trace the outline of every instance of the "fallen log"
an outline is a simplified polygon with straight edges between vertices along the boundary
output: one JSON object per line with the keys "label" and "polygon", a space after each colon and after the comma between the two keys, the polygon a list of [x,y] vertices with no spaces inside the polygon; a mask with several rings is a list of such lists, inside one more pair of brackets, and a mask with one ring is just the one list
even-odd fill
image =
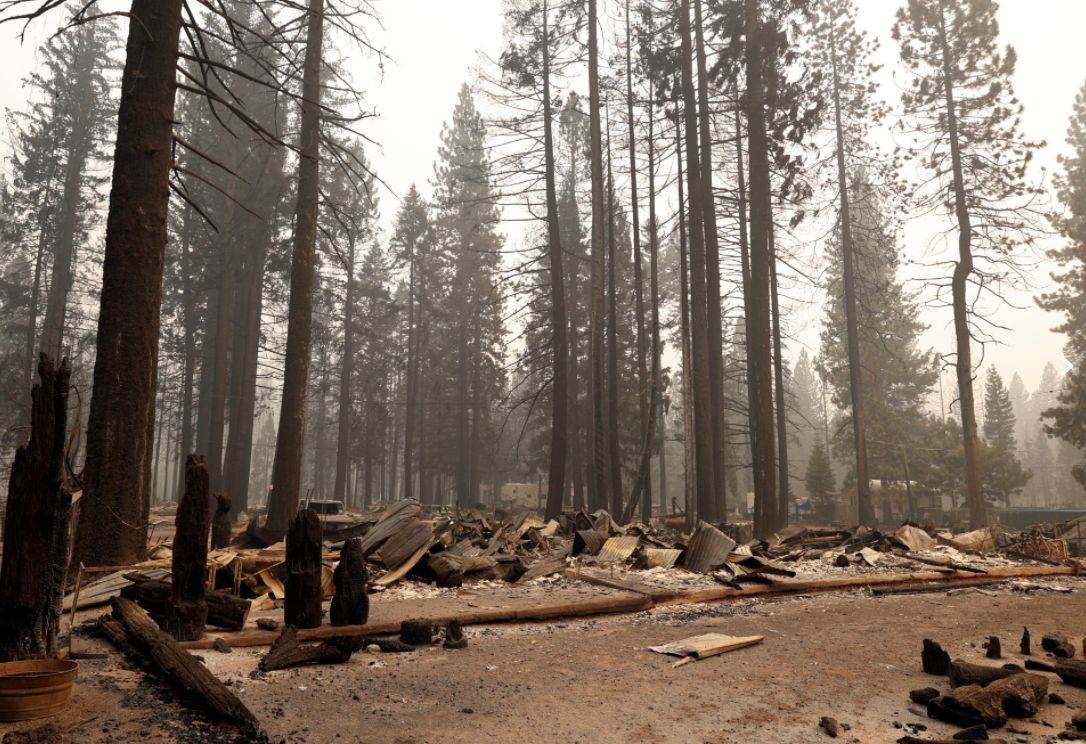
{"label": "fallen log", "polygon": [[999,667],[990,667],[955,659],[949,664],[948,673],[951,687],[955,688],[973,684],[985,687],[995,681],[1009,677],[1017,672]]}
{"label": "fallen log", "polygon": [[[249,600],[221,591],[206,591],[204,596],[207,607],[207,624],[229,630],[241,630],[248,619],[252,604]],[[126,577],[135,582],[121,590],[121,596],[133,600],[153,616],[164,616],[172,586],[167,582],[145,578],[137,574],[131,574]]]}
{"label": "fallen log", "polygon": [[1057,659],[1054,665],[1054,671],[1061,679],[1065,683],[1069,685],[1081,688],[1086,688],[1086,661],[1062,659]]}
{"label": "fallen log", "polygon": [[202,456],[190,454],[187,459],[185,473],[185,489],[175,517],[176,533],[173,543],[171,593],[166,603],[164,629],[177,640],[186,641],[197,640],[203,636],[208,613],[205,589],[209,531],[210,527],[209,476],[206,462]]}
{"label": "fallen log", "polygon": [[[715,586],[692,590],[661,589],[648,595],[628,594],[578,602],[558,601],[553,604],[526,608],[486,608],[432,613],[428,618],[438,626],[458,617],[464,625],[551,619],[561,617],[579,617],[641,611],[657,607],[730,601],[763,596],[769,597],[849,591],[871,586],[884,586],[921,581],[939,581],[949,585],[974,578],[968,574],[909,573],[902,574],[802,581],[782,581],[772,585],[751,585],[740,590],[724,586]],[[399,620],[361,626],[327,627],[300,632],[301,640],[312,640],[359,632],[375,635],[395,633],[399,631]],[[1003,578],[1074,575],[1073,567],[1043,567],[1000,567],[989,570],[989,576]],[[253,632],[227,639],[233,647],[254,647],[270,645],[278,635],[270,632]],[[187,649],[211,648],[211,638],[183,644]]]}
{"label": "fallen log", "polygon": [[349,660],[354,651],[362,647],[364,640],[361,636],[350,638],[334,638],[319,644],[303,645],[299,642],[297,628],[287,627],[277,639],[260,663],[261,671],[274,671],[307,664],[331,664],[344,663]]}
{"label": "fallen log", "polygon": [[[884,596],[921,593],[936,593],[948,591],[944,583],[913,583],[899,586],[877,587],[870,589],[873,596]],[[977,579],[964,579],[954,583],[954,588],[981,588],[1000,585],[1006,582],[1006,579],[999,579],[979,578]]]}
{"label": "fallen log", "polygon": [[231,691],[194,657],[155,624],[148,614],[132,601],[122,597],[115,597],[111,601],[114,617],[124,629],[136,647],[147,654],[160,672],[171,681],[194,695],[210,710],[223,719],[256,728],[258,724],[256,717]]}

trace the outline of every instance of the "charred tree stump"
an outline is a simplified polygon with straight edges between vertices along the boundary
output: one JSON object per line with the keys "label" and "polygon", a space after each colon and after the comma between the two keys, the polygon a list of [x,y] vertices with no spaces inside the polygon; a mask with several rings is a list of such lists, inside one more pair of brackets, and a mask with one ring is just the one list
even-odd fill
{"label": "charred tree stump", "polygon": [[296,628],[288,627],[276,640],[265,657],[260,661],[260,666],[263,671],[274,671],[307,664],[330,664],[343,663],[349,660],[353,652],[360,649],[365,640],[360,637],[332,639],[320,644],[303,645],[298,641]]}
{"label": "charred tree stump", "polygon": [[212,518],[211,537],[211,549],[216,550],[226,547],[230,542],[232,525],[230,515],[233,500],[225,494],[215,494],[216,509]]}
{"label": "charred tree stump", "polygon": [[3,560],[0,566],[0,662],[55,656],[71,537],[70,525],[73,497],[65,479],[65,451],[67,406],[71,369],[66,359],[55,372],[50,358],[42,353],[38,367],[40,381],[31,391],[31,433],[29,441],[17,449],[11,469],[4,525]]}
{"label": "charred tree stump", "polygon": [[[209,591],[204,594],[207,606],[207,615],[206,624],[230,630],[241,630],[248,618],[252,602],[222,591]],[[124,577],[136,583],[122,589],[121,596],[133,600],[154,617],[165,617],[172,590],[171,584],[163,581],[146,579],[136,574],[129,574]]]}
{"label": "charred tree stump", "polygon": [[208,533],[210,525],[209,478],[205,459],[198,455],[189,455],[186,465],[185,481],[186,487],[175,517],[176,532],[173,544],[172,563],[172,593],[167,605],[165,616],[165,630],[179,641],[199,640],[203,635],[208,613],[205,588],[208,547]]}
{"label": "charred tree stump", "polygon": [[1001,653],[1001,644],[1000,639],[996,636],[990,636],[987,644],[986,657],[990,659],[998,659],[1002,658]]}
{"label": "charred tree stump", "polygon": [[446,627],[444,646],[445,649],[454,650],[462,649],[467,647],[467,638],[464,636],[461,623],[458,619],[451,619]]}
{"label": "charred tree stump", "polygon": [[322,560],[322,526],[318,516],[313,510],[307,508],[300,511],[290,525],[286,540],[286,564],[288,572],[285,589],[284,620],[286,625],[298,628],[315,628],[321,625],[322,616],[321,605],[323,593],[321,586]]}
{"label": "charred tree stump", "polygon": [[332,626],[364,625],[368,619],[369,603],[367,592],[367,569],[360,538],[353,538],[346,542],[341,552],[340,561],[335,570],[333,578],[335,590],[330,609],[330,619]]}
{"label": "charred tree stump", "polygon": [[168,635],[159,629],[147,613],[132,601],[121,597],[115,597],[111,601],[114,617],[124,629],[136,648],[146,653],[160,671],[172,682],[193,694],[214,713],[223,719],[256,727],[257,719],[239,699],[217,678],[193,656],[179,645]]}
{"label": "charred tree stump", "polygon": [[433,637],[433,625],[431,621],[426,619],[412,619],[402,621],[400,635],[400,639],[403,643],[415,646],[428,646],[432,643]]}
{"label": "charred tree stump", "polygon": [[1031,638],[1028,627],[1024,627],[1022,636],[1020,642],[1020,653],[1023,655],[1031,655]]}
{"label": "charred tree stump", "polygon": [[925,673],[934,675],[943,676],[947,675],[949,670],[950,660],[949,654],[936,642],[929,639],[924,639],[922,653],[922,668]]}

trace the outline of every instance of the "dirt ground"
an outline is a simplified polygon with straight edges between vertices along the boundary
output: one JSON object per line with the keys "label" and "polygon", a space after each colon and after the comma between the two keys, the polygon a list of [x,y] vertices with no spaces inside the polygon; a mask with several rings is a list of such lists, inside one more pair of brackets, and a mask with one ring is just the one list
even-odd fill
{"label": "dirt ground", "polygon": [[[410,654],[357,653],[347,665],[303,668],[264,674],[256,671],[262,648],[198,652],[211,670],[228,683],[261,720],[270,742],[554,742],[828,742],[817,724],[820,716],[831,716],[850,727],[839,740],[872,744],[891,743],[904,734],[948,735],[957,729],[933,721],[907,697],[910,689],[947,684],[920,671],[919,652],[925,636],[939,640],[954,657],[982,660],[981,643],[991,634],[1002,637],[1005,660],[1022,662],[1016,650],[1023,626],[1030,626],[1036,648],[1044,631],[1064,631],[1079,647],[1086,628],[1086,580],[1060,580],[1073,594],[970,591],[879,597],[860,592],[723,604],[669,607],[635,614],[556,622],[468,627],[469,648],[450,652],[437,646]],[[69,731],[72,742],[236,742],[253,740],[180,703],[174,691],[115,656],[83,662],[71,707],[53,722]],[[765,635],[760,645],[675,668],[672,660],[644,648],[711,631],[740,635]],[[1054,742],[1073,712],[1086,706],[1086,691],[1067,687],[1048,674],[1067,705],[1046,705],[1035,721],[1013,721],[1000,735],[1012,742]],[[77,649],[106,648],[95,641],[76,638]],[[26,726],[0,725],[0,734]],[[374,603],[395,600],[376,595]]]}

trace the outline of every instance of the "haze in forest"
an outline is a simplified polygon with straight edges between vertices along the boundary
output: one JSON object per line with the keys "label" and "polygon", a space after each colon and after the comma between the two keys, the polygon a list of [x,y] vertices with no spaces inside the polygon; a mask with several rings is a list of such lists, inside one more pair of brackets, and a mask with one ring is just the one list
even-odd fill
{"label": "haze in forest", "polygon": [[[371,152],[377,172],[396,194],[402,196],[414,181],[425,194],[442,124],[446,121],[461,83],[472,81],[475,69],[484,58],[494,58],[501,52],[502,0],[387,0],[377,3],[385,29],[381,34],[391,59],[379,75],[358,64],[360,80],[369,80],[367,96],[378,116],[367,123],[367,134],[380,146]],[[1057,154],[1065,150],[1064,137],[1074,95],[1086,75],[1086,56],[1070,52],[1081,44],[1079,29],[1086,27],[1086,4],[1077,0],[1001,0],[999,14],[1002,41],[1014,46],[1018,54],[1016,93],[1025,106],[1022,125],[1029,136],[1045,140],[1049,145],[1036,159],[1051,172]],[[1038,309],[1027,292],[1012,296],[1019,308],[999,307],[995,318],[1009,329],[998,334],[999,343],[986,349],[986,359],[1008,373],[1019,372],[1030,389],[1038,382],[1046,363],[1062,369],[1064,336],[1052,332],[1055,317]],[[54,32],[45,24],[31,24],[20,44],[17,26],[0,27],[0,109],[20,110],[26,103],[20,79],[33,68],[35,47]],[[887,35],[899,3],[889,0],[862,0],[858,5],[862,28],[883,41],[880,51],[882,95],[898,108],[896,79],[903,75],[895,63],[896,48]],[[788,322],[795,339],[788,351],[794,357],[799,346],[816,353],[823,300],[817,291],[799,291]],[[949,311],[925,310],[925,320],[930,326],[925,342],[949,352],[953,344]],[[1049,287],[1050,262],[1042,262],[1031,274],[1037,292]],[[927,240],[922,231],[906,229],[904,243],[912,247]],[[381,217],[386,227],[395,215],[392,208],[384,209]],[[504,229],[515,237],[520,229],[511,224]],[[386,205],[395,201],[385,194]]]}

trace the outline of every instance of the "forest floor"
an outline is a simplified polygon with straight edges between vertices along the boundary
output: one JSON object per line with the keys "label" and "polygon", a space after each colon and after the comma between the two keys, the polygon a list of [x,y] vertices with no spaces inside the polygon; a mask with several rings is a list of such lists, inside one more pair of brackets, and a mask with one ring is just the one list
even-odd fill
{"label": "forest floor", "polygon": [[[829,739],[817,726],[821,716],[830,716],[849,726],[839,740],[872,744],[895,741],[904,734],[946,737],[958,729],[928,719],[923,709],[909,701],[909,690],[930,686],[945,689],[946,681],[920,672],[922,639],[936,638],[954,657],[983,661],[982,643],[990,634],[1002,637],[1005,661],[1022,662],[1016,648],[1024,625],[1039,639],[1044,632],[1063,631],[1079,649],[1086,615],[1086,579],[1066,578],[1050,582],[1072,588],[1072,593],[961,589],[938,593],[876,597],[866,591],[669,607],[631,614],[562,621],[467,627],[468,648],[451,652],[438,646],[405,654],[360,652],[344,665],[300,668],[264,674],[256,670],[264,648],[239,648],[230,653],[197,651],[211,671],[227,683],[259,718],[269,739],[276,742],[684,742],[821,742]],[[107,659],[84,660],[69,709],[53,722],[75,742],[238,742],[252,740],[178,702],[175,691],[126,662],[102,641],[76,636],[77,651],[110,651]],[[1054,742],[1074,712],[1086,706],[1086,691],[1068,687],[1046,674],[1067,705],[1045,705],[1035,721],[1013,721],[1000,735],[1012,742]],[[762,644],[673,668],[674,659],[645,649],[705,632],[765,636]],[[379,594],[372,597],[371,619],[394,618],[413,602]],[[458,595],[429,601],[477,607],[481,596],[466,588]],[[529,587],[489,601],[525,601],[546,587]],[[620,592],[592,586],[577,591],[594,597]],[[0,724],[0,734],[29,726]]]}

